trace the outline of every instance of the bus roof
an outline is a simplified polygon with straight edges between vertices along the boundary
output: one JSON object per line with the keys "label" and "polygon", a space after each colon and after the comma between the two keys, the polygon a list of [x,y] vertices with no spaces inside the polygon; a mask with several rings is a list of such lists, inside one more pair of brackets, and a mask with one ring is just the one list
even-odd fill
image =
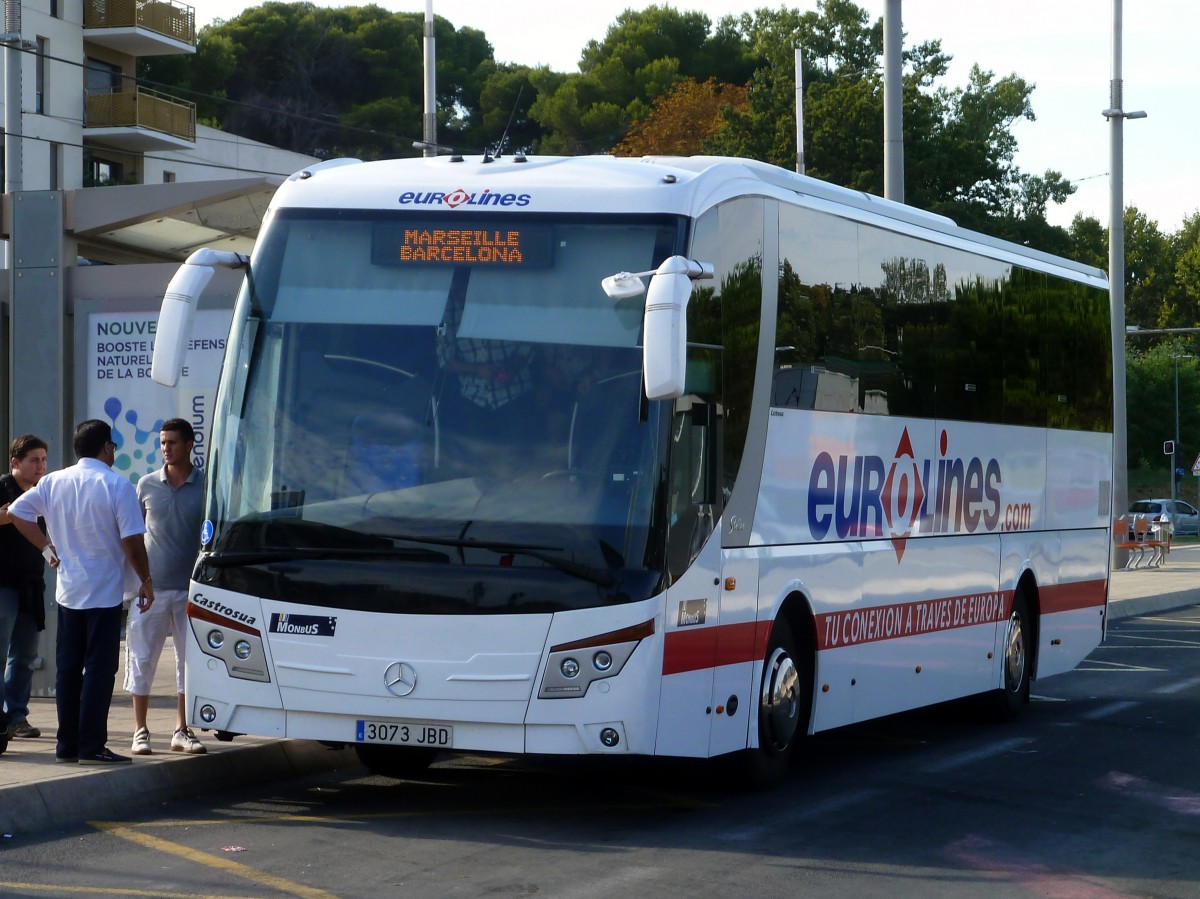
{"label": "bus roof", "polygon": [[912,234],[930,231],[993,254],[1039,268],[1050,266],[1081,275],[1093,282],[1107,282],[1103,270],[958,227],[951,219],[866,193],[844,188],[753,159],[707,156],[684,157],[542,156],[465,157],[456,155],[363,162],[352,159],[331,160],[310,166],[290,176],[272,201],[271,207],[397,209],[436,213],[452,212],[651,213],[697,216],[717,203],[735,196],[756,195],[786,197],[816,208]]}

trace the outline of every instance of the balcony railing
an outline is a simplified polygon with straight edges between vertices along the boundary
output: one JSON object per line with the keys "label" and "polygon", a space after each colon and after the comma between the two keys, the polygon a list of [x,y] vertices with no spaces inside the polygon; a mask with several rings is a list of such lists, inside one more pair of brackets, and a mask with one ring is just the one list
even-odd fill
{"label": "balcony railing", "polygon": [[89,91],[85,97],[86,107],[85,128],[143,128],[157,131],[194,142],[196,138],[195,124],[196,114],[195,104],[140,88],[135,90],[105,92]]}
{"label": "balcony railing", "polygon": [[193,46],[195,42],[195,11],[193,7],[170,0],[84,0],[84,29],[140,27]]}

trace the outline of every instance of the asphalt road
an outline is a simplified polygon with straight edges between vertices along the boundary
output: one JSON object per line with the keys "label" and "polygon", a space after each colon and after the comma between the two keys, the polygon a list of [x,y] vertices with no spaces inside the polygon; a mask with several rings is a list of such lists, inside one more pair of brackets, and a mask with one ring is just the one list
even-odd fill
{"label": "asphalt road", "polygon": [[764,794],[739,794],[712,787],[710,767],[673,761],[600,766],[596,760],[546,763],[467,757],[440,763],[418,782],[369,778],[359,769],[161,808],[156,813],[0,843],[0,895],[7,897],[85,896],[226,897],[500,897],[517,896],[794,897],[1043,897],[1097,899],[1200,896],[1200,607],[1113,623],[1107,640],[1077,671],[1038,683],[1027,713],[1010,725],[989,724],[971,704],[954,704],[826,734],[813,740],[785,786]]}

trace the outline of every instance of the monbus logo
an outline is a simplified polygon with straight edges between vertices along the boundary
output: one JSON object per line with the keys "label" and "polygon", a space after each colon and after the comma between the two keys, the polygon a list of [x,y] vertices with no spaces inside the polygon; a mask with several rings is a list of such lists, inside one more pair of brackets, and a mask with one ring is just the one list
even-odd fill
{"label": "monbus logo", "polygon": [[531,194],[503,193],[493,193],[488,188],[474,195],[459,188],[449,192],[435,191],[407,191],[399,196],[398,201],[401,206],[444,206],[453,209],[465,206],[470,207],[507,207],[514,206],[523,207],[529,205],[532,199]]}
{"label": "monbus logo", "polygon": [[272,613],[269,624],[269,631],[272,633],[302,636],[333,636],[336,631],[337,618],[333,616],[316,616],[282,613]]}
{"label": "monbus logo", "polygon": [[947,430],[940,431],[939,459],[916,459],[906,427],[891,460],[872,455],[833,457],[828,451],[818,454],[809,477],[807,519],[814,540],[824,540],[832,532],[838,539],[884,537],[892,540],[899,561],[903,556],[906,538],[917,532],[937,534],[991,532],[1002,526],[1004,530],[1028,529],[1033,514],[1029,505],[1003,507],[1001,496],[1002,472],[997,459],[950,457]]}

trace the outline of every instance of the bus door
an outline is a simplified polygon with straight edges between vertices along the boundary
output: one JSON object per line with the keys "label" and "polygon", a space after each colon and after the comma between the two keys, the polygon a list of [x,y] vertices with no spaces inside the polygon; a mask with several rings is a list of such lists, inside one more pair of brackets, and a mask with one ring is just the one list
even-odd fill
{"label": "bus door", "polygon": [[[722,670],[723,659],[734,649],[725,627],[726,601],[723,589],[721,543],[717,529],[721,502],[717,487],[718,407],[692,394],[677,398],[670,433],[666,563],[670,584],[666,596],[664,671],[657,753],[700,757],[710,755],[710,738],[723,745],[734,741],[732,748],[744,747],[747,685],[730,686],[730,673]],[[746,613],[753,628],[754,600]],[[736,696],[730,715],[728,697]],[[726,735],[711,738],[710,731]]]}

